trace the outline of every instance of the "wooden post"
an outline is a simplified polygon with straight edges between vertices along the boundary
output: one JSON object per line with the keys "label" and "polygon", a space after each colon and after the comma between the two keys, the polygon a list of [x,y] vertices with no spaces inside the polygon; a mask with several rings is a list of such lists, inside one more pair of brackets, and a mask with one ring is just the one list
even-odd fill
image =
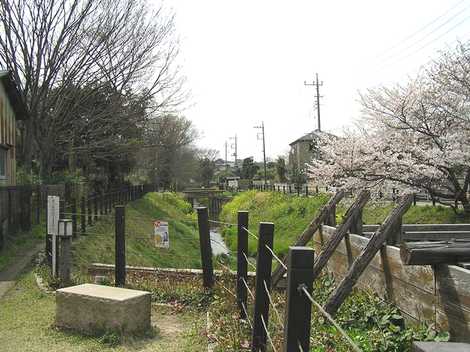
{"label": "wooden post", "polygon": [[81,211],[80,209],[81,214],[80,218],[82,219],[80,221],[81,225],[81,231],[82,235],[86,233],[86,201],[84,196],[82,196],[81,199]]}
{"label": "wooden post", "polygon": [[315,280],[321,272],[324,267],[345,235],[346,235],[356,217],[358,212],[365,206],[370,197],[370,192],[366,190],[361,191],[361,192],[347,211],[344,217],[343,223],[339,226],[334,235],[330,237],[329,241],[326,244],[322,249],[321,253],[316,257],[315,264],[313,274],[313,279]]}
{"label": "wooden post", "polygon": [[124,286],[126,281],[126,271],[125,238],[125,207],[120,205],[115,207],[115,286]]}
{"label": "wooden post", "polygon": [[392,228],[389,235],[386,240],[387,245],[390,245],[395,246],[400,244],[402,240],[402,217],[398,218],[397,218],[394,224],[392,224]]}
{"label": "wooden post", "polygon": [[98,219],[98,195],[96,192],[94,195],[94,221],[96,222]]}
{"label": "wooden post", "polygon": [[[255,299],[253,323],[252,342],[252,352],[266,352],[266,347],[267,335],[264,327],[263,320],[267,328],[268,326],[269,310],[269,300],[268,293],[271,289],[271,279],[272,255],[270,251],[265,247],[273,248],[274,225],[273,223],[261,222],[259,226],[259,233],[256,277],[255,292]],[[268,292],[265,291],[267,287]]]}
{"label": "wooden post", "polygon": [[59,220],[59,236],[60,240],[59,271],[59,277],[62,284],[67,286],[70,282],[71,266],[71,247],[72,231],[73,227],[72,220],[68,219]]}
{"label": "wooden post", "polygon": [[4,241],[3,226],[0,225],[0,251],[2,250],[4,245]]}
{"label": "wooden post", "polygon": [[92,201],[90,197],[91,196],[88,196],[87,207],[88,221],[88,225],[91,226],[92,226],[93,222],[92,213],[93,212],[92,207]]}
{"label": "wooden post", "polygon": [[208,215],[208,211],[207,207],[201,207],[197,209],[198,218],[199,236],[201,255],[201,260],[203,271],[203,286],[206,288],[212,288],[214,283],[213,275],[212,252],[210,238],[209,222]]}
{"label": "wooden post", "polygon": [[360,235],[362,235],[363,231],[363,230],[362,209],[360,209],[354,217],[350,230],[350,233]]}
{"label": "wooden post", "polygon": [[311,306],[311,302],[300,287],[305,287],[308,292],[312,295],[313,277],[314,249],[306,247],[300,247],[290,246],[288,255],[287,294],[285,316],[284,343],[283,352],[295,352],[310,351]]}
{"label": "wooden post", "polygon": [[308,185],[306,185],[305,190],[305,196],[308,197],[309,195]]}
{"label": "wooden post", "polygon": [[330,209],[328,216],[325,222],[325,225],[336,227],[337,222],[336,221],[336,205],[333,205]]}
{"label": "wooden post", "polygon": [[100,195],[100,209],[101,215],[105,215],[106,213],[106,199],[105,194],[103,191]]}
{"label": "wooden post", "polygon": [[38,224],[40,223],[41,202],[41,187],[38,185],[36,188],[36,205],[35,214],[36,219],[35,223]]}
{"label": "wooden post", "polygon": [[300,196],[300,188],[301,188],[300,184],[298,184],[295,186],[297,191],[297,196]]}
{"label": "wooden post", "polygon": [[283,185],[283,192],[285,195],[286,191],[286,187],[287,186]]}
{"label": "wooden post", "polygon": [[[320,210],[315,217],[310,223],[304,230],[295,243],[295,246],[305,246],[308,242],[313,236],[315,232],[319,230],[322,224],[327,220],[332,208],[334,208],[339,201],[344,197],[344,193],[341,189],[333,196],[330,199]],[[272,278],[273,285],[277,285],[283,276],[286,271],[282,265],[278,265],[273,273]],[[283,257],[283,261],[285,265],[287,262],[287,257]]]}
{"label": "wooden post", "polygon": [[245,319],[247,318],[245,310],[247,309],[247,289],[244,284],[244,280],[248,283],[247,268],[247,262],[245,256],[248,257],[248,234],[245,228],[248,228],[248,223],[249,215],[248,211],[238,211],[238,222],[237,227],[238,237],[237,260],[237,301],[241,319]]}
{"label": "wooden post", "polygon": [[361,253],[356,259],[343,279],[337,287],[323,308],[330,314],[335,314],[341,305],[350,293],[356,282],[385,242],[391,232],[396,221],[403,216],[412,204],[412,194],[404,197],[388,216],[380,227],[371,238]]}
{"label": "wooden post", "polygon": [[71,235],[75,238],[77,237],[78,233],[77,213],[77,206],[75,197],[74,196],[71,200],[71,207],[72,217],[71,215],[72,221],[72,230]]}

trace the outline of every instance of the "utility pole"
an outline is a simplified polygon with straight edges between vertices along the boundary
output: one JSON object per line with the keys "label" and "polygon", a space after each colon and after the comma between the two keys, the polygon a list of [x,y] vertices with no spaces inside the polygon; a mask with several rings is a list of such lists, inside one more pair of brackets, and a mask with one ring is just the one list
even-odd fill
{"label": "utility pole", "polygon": [[304,81],[304,86],[315,86],[316,88],[316,93],[315,97],[316,99],[317,115],[318,131],[321,132],[320,103],[320,98],[322,98],[322,96],[320,96],[320,86],[323,86],[323,81],[319,82],[318,73],[316,73],[316,79],[315,81],[311,83],[306,83],[308,82]]}
{"label": "utility pole", "polygon": [[[264,120],[261,125],[262,126],[254,126],[254,128],[259,129],[261,129],[262,138],[263,146],[263,154],[264,172],[264,184],[266,187],[267,183],[267,169],[266,160],[265,141],[265,137]],[[257,138],[259,135],[258,133]]]}
{"label": "utility pole", "polygon": [[227,170],[228,168],[228,144],[226,140],[225,142],[225,166]]}
{"label": "utility pole", "polygon": [[234,144],[231,145],[231,147],[234,151],[235,152],[231,155],[235,157],[235,168],[239,167],[238,166],[237,157],[238,159],[237,148],[237,136],[236,133],[234,137],[230,137],[231,140],[234,140]]}

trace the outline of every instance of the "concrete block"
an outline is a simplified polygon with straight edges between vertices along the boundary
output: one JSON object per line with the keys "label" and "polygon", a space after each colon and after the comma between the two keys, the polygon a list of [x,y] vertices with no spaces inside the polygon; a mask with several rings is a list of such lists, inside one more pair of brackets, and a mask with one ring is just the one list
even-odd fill
{"label": "concrete block", "polygon": [[142,332],[151,328],[151,295],[149,292],[91,284],[84,284],[56,290],[56,325],[59,327],[76,330],[85,334],[95,335],[106,331],[115,331],[127,334]]}
{"label": "concrete block", "polygon": [[443,342],[413,342],[412,352],[470,352],[470,344],[463,343]]}

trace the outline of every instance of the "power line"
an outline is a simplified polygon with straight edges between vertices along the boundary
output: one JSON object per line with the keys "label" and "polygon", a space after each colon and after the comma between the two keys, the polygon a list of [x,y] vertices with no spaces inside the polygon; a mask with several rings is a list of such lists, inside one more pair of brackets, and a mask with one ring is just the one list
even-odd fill
{"label": "power line", "polygon": [[[441,19],[445,17],[451,12],[467,0],[461,0],[452,6],[442,14],[432,20],[419,29],[407,36],[402,40],[398,42],[382,52],[382,53],[378,55],[379,58],[383,56],[387,53],[393,51],[398,48],[403,44],[404,44],[417,35]],[[437,27],[432,31],[430,32],[432,33],[441,27]]]}
{"label": "power line", "polygon": [[422,45],[417,48],[411,52],[401,57],[398,57],[397,60],[393,61],[392,63],[383,65],[379,70],[383,69],[387,67],[392,66],[418,53],[444,36],[470,19],[470,16],[467,16],[443,33]]}

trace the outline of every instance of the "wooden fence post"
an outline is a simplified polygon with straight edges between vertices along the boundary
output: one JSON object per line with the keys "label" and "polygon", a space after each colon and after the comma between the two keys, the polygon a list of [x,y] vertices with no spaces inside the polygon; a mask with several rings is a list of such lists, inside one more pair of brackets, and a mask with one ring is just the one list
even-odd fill
{"label": "wooden fence post", "polygon": [[247,270],[247,260],[244,256],[248,257],[248,234],[246,230],[244,230],[248,228],[248,219],[249,214],[248,211],[238,211],[238,222],[237,227],[238,237],[237,260],[237,301],[241,319],[246,319],[247,317],[245,310],[247,309],[247,289],[243,280],[248,283]]}
{"label": "wooden fence post", "polygon": [[212,252],[210,238],[209,222],[208,215],[208,211],[207,207],[201,207],[197,209],[198,218],[199,236],[201,255],[201,260],[203,271],[203,286],[206,288],[212,288],[214,283],[213,275]]}
{"label": "wooden fence post", "polygon": [[259,233],[256,277],[255,292],[255,299],[253,323],[252,346],[252,352],[265,352],[266,348],[267,334],[264,325],[268,328],[269,306],[269,300],[268,293],[271,289],[271,281],[272,255],[267,246],[272,250],[273,246],[274,228],[274,223],[261,222],[259,226]]}
{"label": "wooden fence post", "polygon": [[36,219],[35,223],[38,224],[40,223],[41,202],[41,186],[38,185],[36,188],[36,206],[35,215]]}
{"label": "wooden fence post", "polygon": [[346,235],[359,211],[365,206],[370,197],[370,192],[366,190],[361,191],[361,192],[347,211],[344,217],[343,223],[338,227],[335,234],[331,236],[329,240],[322,249],[321,253],[316,257],[315,264],[313,274],[314,281],[316,279],[326,264],[345,235]]}
{"label": "wooden fence post", "polygon": [[71,200],[72,204],[71,205],[71,209],[72,217],[71,215],[72,221],[72,230],[71,235],[75,238],[77,237],[78,233],[77,213],[77,204],[76,199],[74,196]]}
{"label": "wooden fence post", "polygon": [[305,196],[308,197],[309,195],[308,185],[306,185],[305,190]]}
{"label": "wooden fence post", "polygon": [[81,199],[81,211],[80,209],[81,214],[80,218],[82,219],[80,221],[81,225],[81,231],[82,235],[86,233],[86,201],[84,196],[82,196]]}
{"label": "wooden fence post", "polygon": [[330,314],[334,315],[351,291],[357,281],[368,265],[383,245],[393,229],[393,226],[397,221],[409,208],[412,202],[412,196],[408,195],[402,199],[399,203],[387,217],[377,231],[376,231],[360,254],[356,259],[323,308]]}
{"label": "wooden fence post", "polygon": [[115,286],[124,286],[126,281],[126,269],[125,236],[125,207],[120,205],[115,207]]}
{"label": "wooden fence post", "polygon": [[402,240],[402,217],[396,219],[395,223],[392,225],[392,229],[389,235],[386,240],[387,245],[390,245],[395,246],[400,244]]}
{"label": "wooden fence post", "polygon": [[350,230],[350,234],[351,233],[359,235],[362,235],[363,231],[363,225],[362,214],[363,212],[361,208],[354,217]]}
{"label": "wooden fence post", "polygon": [[3,226],[0,225],[0,251],[2,250],[4,245],[4,241]]}
{"label": "wooden fence post", "polygon": [[71,264],[71,246],[72,230],[73,226],[72,224],[72,220],[68,219],[60,219],[59,222],[59,236],[60,240],[59,271],[60,282],[67,286],[70,282]]}
{"label": "wooden fence post", "polygon": [[285,316],[284,343],[283,352],[295,352],[310,351],[311,308],[312,304],[310,300],[300,288],[301,284],[311,295],[313,284],[313,274],[314,250],[308,247],[299,247],[291,246],[288,253],[287,294]]}
{"label": "wooden fence post", "polygon": [[96,192],[94,195],[94,221],[96,222],[98,219],[98,195]]}
{"label": "wooden fence post", "polygon": [[92,212],[93,214],[92,205],[92,198],[91,200],[90,195],[88,195],[87,205],[88,223],[89,226],[92,226],[93,222],[93,221]]}

